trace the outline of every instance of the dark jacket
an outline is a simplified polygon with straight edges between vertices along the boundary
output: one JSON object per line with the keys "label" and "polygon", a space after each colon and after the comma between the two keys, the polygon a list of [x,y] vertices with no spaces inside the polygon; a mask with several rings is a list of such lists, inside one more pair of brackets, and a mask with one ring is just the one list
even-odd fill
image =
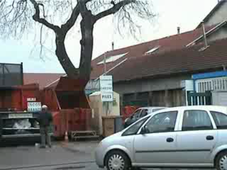
{"label": "dark jacket", "polygon": [[42,127],[48,127],[53,120],[52,114],[50,112],[46,111],[41,111],[39,115],[38,120],[41,128]]}

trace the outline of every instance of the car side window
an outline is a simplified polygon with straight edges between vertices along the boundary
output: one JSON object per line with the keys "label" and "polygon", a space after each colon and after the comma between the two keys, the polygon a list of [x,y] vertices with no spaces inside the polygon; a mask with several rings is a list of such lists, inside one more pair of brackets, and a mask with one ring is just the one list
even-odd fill
{"label": "car side window", "polygon": [[148,113],[148,109],[144,109],[141,111],[140,118],[141,118],[147,115]]}
{"label": "car side window", "polygon": [[188,110],[184,112],[184,114],[182,128],[183,131],[200,130],[208,130],[213,129],[212,123],[209,116],[207,112],[203,110]]}
{"label": "car side window", "polygon": [[140,109],[136,111],[135,112],[131,118],[133,120],[138,119],[140,115],[141,109]]}
{"label": "car side window", "polygon": [[227,129],[227,115],[223,113],[220,112],[210,111],[217,127],[217,129]]}
{"label": "car side window", "polygon": [[170,132],[174,131],[175,126],[178,113],[177,111],[172,111],[168,112],[160,113],[151,118],[151,120],[147,123],[146,127],[150,134],[151,133],[166,132]]}
{"label": "car side window", "polygon": [[150,116],[140,119],[142,120],[138,120],[138,122],[133,125],[128,129],[124,132],[122,136],[124,136],[135,135],[138,131],[140,128],[145,122],[149,117]]}

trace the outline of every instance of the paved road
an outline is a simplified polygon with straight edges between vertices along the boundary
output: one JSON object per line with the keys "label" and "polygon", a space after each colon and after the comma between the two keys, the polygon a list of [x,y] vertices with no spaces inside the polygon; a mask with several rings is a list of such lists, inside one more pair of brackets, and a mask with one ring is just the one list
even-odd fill
{"label": "paved road", "polygon": [[[40,149],[34,146],[34,144],[29,146],[0,147],[0,170],[78,170],[76,169],[83,170],[100,170],[94,162],[94,151],[99,141],[92,141],[88,142],[82,141],[84,142],[64,143],[55,143],[51,149]],[[166,168],[161,170],[167,170]],[[153,170],[151,169],[145,169],[148,170]],[[175,170],[174,168],[170,170]],[[158,170],[160,169],[155,169]]]}
{"label": "paved road", "polygon": [[94,160],[94,152],[96,145],[97,147],[98,142],[94,141],[95,142],[86,142],[64,143],[55,143],[51,149],[38,149],[40,148],[33,146],[35,145],[29,146],[6,147],[1,147],[0,150],[0,170],[7,169],[12,169],[15,167],[21,167],[38,166],[43,165],[58,164],[62,164],[76,162],[89,162],[93,160]]}

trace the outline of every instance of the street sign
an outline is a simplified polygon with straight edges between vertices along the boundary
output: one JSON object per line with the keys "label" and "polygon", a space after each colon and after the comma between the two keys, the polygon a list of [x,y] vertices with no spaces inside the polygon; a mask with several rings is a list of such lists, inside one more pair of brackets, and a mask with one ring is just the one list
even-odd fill
{"label": "street sign", "polygon": [[41,111],[41,102],[28,102],[27,105],[27,110],[31,112],[34,112]]}
{"label": "street sign", "polygon": [[113,92],[102,92],[101,94],[101,98],[103,102],[112,102],[113,100]]}
{"label": "street sign", "polygon": [[113,79],[111,75],[106,75],[108,76],[100,76],[100,84],[101,98],[103,102],[109,102],[113,101]]}

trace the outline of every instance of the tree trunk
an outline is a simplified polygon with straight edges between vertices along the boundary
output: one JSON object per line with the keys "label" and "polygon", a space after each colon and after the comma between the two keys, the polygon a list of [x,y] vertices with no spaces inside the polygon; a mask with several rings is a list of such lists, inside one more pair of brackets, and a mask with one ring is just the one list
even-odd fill
{"label": "tree trunk", "polygon": [[74,66],[69,57],[66,51],[65,44],[64,45],[65,37],[65,36],[58,33],[56,36],[56,54],[60,63],[62,66],[68,77],[73,78],[77,78],[78,76],[78,69],[75,67]]}
{"label": "tree trunk", "polygon": [[81,54],[79,70],[79,76],[84,79],[89,80],[90,78],[91,68],[91,64],[93,49],[93,31],[94,21],[91,19],[93,18],[88,16],[83,19],[82,20],[80,24],[81,28],[82,38],[80,42],[81,44]]}

